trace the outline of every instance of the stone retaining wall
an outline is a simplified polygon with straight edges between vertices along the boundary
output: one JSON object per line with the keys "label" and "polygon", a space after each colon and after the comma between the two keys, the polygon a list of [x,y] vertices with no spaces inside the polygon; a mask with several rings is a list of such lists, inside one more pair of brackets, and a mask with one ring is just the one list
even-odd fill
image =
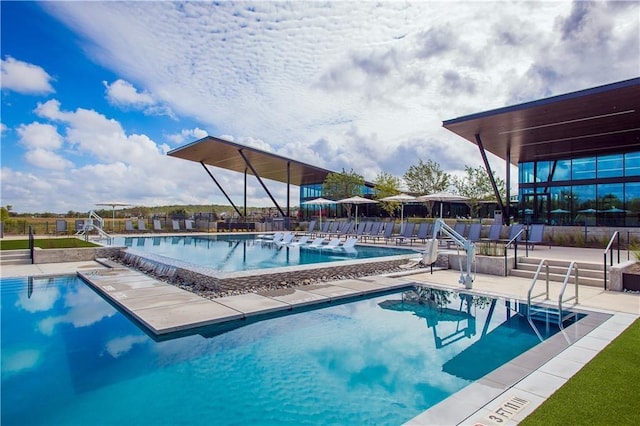
{"label": "stone retaining wall", "polygon": [[34,250],[34,264],[71,262],[95,260],[97,258],[117,256],[122,247],[100,247],[78,248],[50,249],[44,249],[36,247]]}

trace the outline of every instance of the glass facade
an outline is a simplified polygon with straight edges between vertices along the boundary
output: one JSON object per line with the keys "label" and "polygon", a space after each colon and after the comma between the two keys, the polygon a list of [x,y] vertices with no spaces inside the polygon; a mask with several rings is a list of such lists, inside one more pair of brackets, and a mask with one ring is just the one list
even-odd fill
{"label": "glass facade", "polygon": [[640,151],[609,155],[519,163],[519,194],[520,206],[518,210],[519,219],[531,223],[547,223],[553,225],[639,226],[640,204]]}

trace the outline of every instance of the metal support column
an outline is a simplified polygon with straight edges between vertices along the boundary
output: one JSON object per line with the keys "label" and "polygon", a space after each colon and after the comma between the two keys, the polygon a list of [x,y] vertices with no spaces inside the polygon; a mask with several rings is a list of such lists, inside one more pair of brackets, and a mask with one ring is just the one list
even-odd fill
{"label": "metal support column", "polygon": [[511,196],[510,192],[511,178],[511,153],[510,146],[508,144],[506,154],[506,213],[504,216],[505,223],[508,227],[510,224],[510,216]]}
{"label": "metal support column", "polygon": [[247,211],[247,168],[245,168],[244,175],[244,215],[246,219]]}
{"label": "metal support column", "polygon": [[508,225],[509,223],[509,218],[500,194],[498,189],[490,166],[479,134],[476,134],[475,137],[477,143],[480,150],[481,155],[493,189],[500,209],[503,214],[503,219],[506,219]]}
{"label": "metal support column", "polygon": [[291,163],[287,161],[287,217],[290,217],[290,171],[290,167]]}
{"label": "metal support column", "polygon": [[285,217],[285,214],[272,195],[266,186],[263,182],[259,175],[243,152],[240,148],[238,151],[247,165],[263,188],[280,213],[282,217]]}
{"label": "metal support column", "polygon": [[229,197],[222,187],[209,170],[203,162],[201,161],[200,163],[208,174],[224,195],[232,206],[239,216],[244,217],[242,214]]}

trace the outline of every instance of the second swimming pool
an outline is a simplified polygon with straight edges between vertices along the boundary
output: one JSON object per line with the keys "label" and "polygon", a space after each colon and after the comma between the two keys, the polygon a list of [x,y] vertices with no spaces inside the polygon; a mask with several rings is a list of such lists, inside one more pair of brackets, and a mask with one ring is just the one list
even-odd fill
{"label": "second swimming pool", "polygon": [[113,238],[113,245],[127,246],[132,251],[147,253],[211,268],[221,272],[233,272],[323,263],[359,259],[376,258],[412,254],[409,250],[390,247],[378,247],[357,245],[355,250],[335,250],[311,248],[304,246],[296,246],[278,245],[268,240],[260,239],[250,235],[216,235],[210,236],[124,237]]}

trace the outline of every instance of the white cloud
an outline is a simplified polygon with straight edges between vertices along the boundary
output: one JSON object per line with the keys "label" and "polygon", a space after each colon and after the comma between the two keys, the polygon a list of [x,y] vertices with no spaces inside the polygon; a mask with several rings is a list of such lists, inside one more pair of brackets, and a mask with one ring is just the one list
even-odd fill
{"label": "white cloud", "polygon": [[30,164],[44,169],[61,170],[65,170],[73,167],[73,163],[70,161],[52,151],[48,151],[45,149],[37,148],[26,152],[24,156],[25,160]]}
{"label": "white cloud", "polygon": [[56,126],[34,122],[27,125],[20,125],[17,130],[17,132],[20,138],[20,143],[29,149],[43,149],[54,150],[60,148],[63,143],[63,138],[58,132]]}
{"label": "white cloud", "polygon": [[208,132],[197,127],[192,129],[183,129],[180,133],[167,135],[166,138],[171,142],[176,145],[181,144],[185,142],[191,142],[208,136]]}
{"label": "white cloud", "polygon": [[23,94],[30,94],[32,95],[54,93],[54,90],[50,83],[52,77],[41,67],[21,61],[15,59],[7,55],[6,59],[1,60],[1,80],[2,89],[11,90]]}
{"label": "white cloud", "polygon": [[136,88],[130,83],[121,79],[119,79],[110,84],[105,81],[103,81],[106,91],[107,99],[111,104],[119,106],[131,106],[139,108],[155,104],[153,97],[148,93],[144,92],[138,92]]}

